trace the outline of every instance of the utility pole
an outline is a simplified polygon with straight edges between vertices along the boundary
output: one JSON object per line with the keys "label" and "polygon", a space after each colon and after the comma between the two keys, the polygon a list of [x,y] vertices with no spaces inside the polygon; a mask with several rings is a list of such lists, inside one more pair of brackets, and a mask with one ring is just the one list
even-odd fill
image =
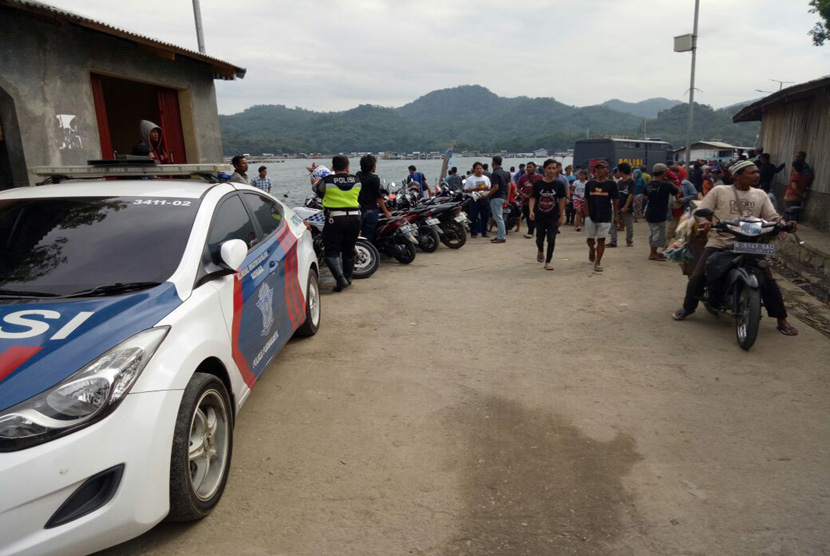
{"label": "utility pole", "polygon": [[206,52],[204,40],[201,16],[200,5],[200,0],[192,0],[194,13],[198,47],[200,53],[205,54]]}
{"label": "utility pole", "polygon": [[689,98],[689,111],[687,131],[687,136],[685,157],[687,171],[690,166],[691,160],[691,151],[693,127],[695,80],[696,57],[698,29],[699,4],[700,0],[695,0],[694,24],[692,38],[692,45],[691,76]]}

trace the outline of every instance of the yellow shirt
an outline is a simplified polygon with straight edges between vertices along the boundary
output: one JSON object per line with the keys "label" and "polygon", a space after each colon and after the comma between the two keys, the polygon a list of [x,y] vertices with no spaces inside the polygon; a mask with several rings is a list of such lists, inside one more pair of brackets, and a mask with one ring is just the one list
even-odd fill
{"label": "yellow shirt", "polygon": [[[738,219],[742,216],[755,216],[765,220],[776,222],[781,218],[776,211],[766,193],[762,189],[752,188],[747,191],[742,191],[732,186],[722,185],[713,187],[699,204],[698,209],[708,208],[713,210],[717,218],[713,221]],[[718,232],[713,229],[709,234],[706,247],[725,248],[731,247],[734,241],[734,235]],[[741,204],[741,211],[736,204],[735,191]]]}

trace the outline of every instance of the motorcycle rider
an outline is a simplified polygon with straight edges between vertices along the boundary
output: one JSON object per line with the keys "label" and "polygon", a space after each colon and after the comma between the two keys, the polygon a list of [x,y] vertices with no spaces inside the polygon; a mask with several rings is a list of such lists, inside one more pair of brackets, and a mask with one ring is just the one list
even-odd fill
{"label": "motorcycle rider", "polygon": [[[728,220],[748,216],[755,216],[768,221],[779,222],[782,226],[791,225],[794,232],[796,223],[787,222],[777,213],[766,193],[757,187],[760,176],[759,168],[751,161],[741,160],[731,167],[734,184],[714,187],[703,199],[698,207],[712,209],[719,220]],[[672,314],[674,320],[682,321],[695,312],[706,283],[705,266],[707,259],[715,253],[732,247],[734,240],[732,236],[711,230],[712,221],[697,218],[700,228],[709,233],[707,244],[689,278],[683,307]],[[761,296],[770,318],[777,318],[777,331],[788,336],[795,336],[798,332],[787,320],[787,313],[781,292],[768,266],[762,266]]]}
{"label": "motorcycle rider", "polygon": [[326,221],[322,236],[325,252],[325,261],[336,282],[333,291],[339,292],[351,285],[355,261],[355,245],[361,230],[361,217],[359,199],[362,184],[357,177],[349,173],[349,159],[343,155],[335,155],[332,160],[332,169],[334,173],[326,175],[314,186],[315,191],[322,199]]}

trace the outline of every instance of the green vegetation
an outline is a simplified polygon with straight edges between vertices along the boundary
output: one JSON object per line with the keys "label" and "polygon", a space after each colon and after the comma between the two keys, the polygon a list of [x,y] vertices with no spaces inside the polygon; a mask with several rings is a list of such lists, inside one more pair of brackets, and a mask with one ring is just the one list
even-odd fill
{"label": "green vegetation", "polygon": [[[276,105],[258,105],[234,115],[220,116],[224,150],[227,155],[245,152],[256,153],[339,152],[392,150],[397,152],[426,151],[444,151],[454,139],[459,151],[470,150],[490,151],[504,149],[514,152],[525,152],[540,148],[564,150],[572,147],[575,140],[586,136],[613,135],[642,136],[643,117],[621,111],[627,109],[641,113],[664,106],[672,106],[646,121],[648,135],[665,139],[680,147],[685,137],[687,106],[665,99],[653,99],[639,103],[625,103],[614,100],[601,105],[580,108],[566,105],[551,98],[502,98],[480,86],[462,86],[432,92],[400,108],[361,105],[351,110],[325,113]],[[760,126],[756,123],[733,124],[730,117],[741,108],[737,105],[719,110],[695,104],[695,137],[753,146]]]}
{"label": "green vegetation", "polygon": [[809,12],[818,14],[821,19],[809,33],[815,46],[822,46],[828,40],[830,40],[830,0],[811,0],[809,3],[810,7]]}

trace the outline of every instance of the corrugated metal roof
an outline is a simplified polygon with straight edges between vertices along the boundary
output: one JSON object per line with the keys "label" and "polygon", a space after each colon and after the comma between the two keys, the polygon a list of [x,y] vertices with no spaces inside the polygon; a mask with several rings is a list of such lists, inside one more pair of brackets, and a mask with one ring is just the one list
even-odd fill
{"label": "corrugated metal roof", "polygon": [[764,109],[769,106],[803,97],[814,95],[819,89],[830,88],[830,74],[818,79],[785,88],[747,106],[742,109],[732,117],[734,123],[750,121],[761,121]]}
{"label": "corrugated metal roof", "polygon": [[34,0],[0,0],[0,4],[43,16],[65,21],[113,36],[129,40],[137,44],[161,51],[167,54],[182,56],[208,64],[214,72],[214,78],[229,80],[236,78],[244,78],[247,70],[210,56],[123,29],[53,6]]}

